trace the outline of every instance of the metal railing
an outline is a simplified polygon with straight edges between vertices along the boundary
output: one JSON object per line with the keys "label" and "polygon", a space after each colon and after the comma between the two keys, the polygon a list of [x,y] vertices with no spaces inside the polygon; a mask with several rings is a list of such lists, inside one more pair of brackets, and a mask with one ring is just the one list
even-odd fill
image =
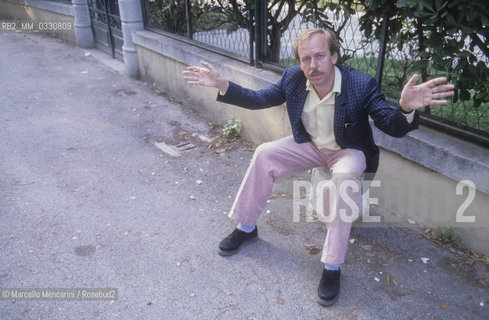
{"label": "metal railing", "polygon": [[115,57],[122,59],[123,55],[122,50],[123,41],[122,26],[120,17],[118,0],[87,0],[94,38],[97,47],[111,54],[114,59]]}
{"label": "metal railing", "polygon": [[[362,13],[361,1],[352,1],[355,10],[348,12],[337,10],[333,6],[322,13],[321,20],[307,14],[307,8],[303,7],[288,8],[286,1],[276,1],[276,6],[270,9],[271,2],[261,0],[142,0],[145,11],[146,27],[153,30],[160,30],[185,37],[197,45],[201,45],[212,48],[223,54],[238,58],[258,67],[273,68],[283,68],[298,63],[294,58],[292,46],[294,40],[299,33],[307,28],[328,26],[335,30],[340,38],[341,50],[341,63],[351,66],[376,78],[383,92],[394,104],[398,99],[403,86],[412,74],[419,71],[416,66],[418,61],[414,45],[408,42],[400,44],[401,40],[396,35],[388,33],[388,17],[384,16],[380,38],[367,38],[360,28],[360,20]],[[422,112],[424,123],[445,131],[468,136],[470,140],[489,145],[489,103],[484,103],[475,108],[472,101],[460,101],[440,107],[427,107]],[[437,75],[431,69],[421,75],[424,77]],[[481,60],[489,64],[489,57],[479,56]]]}
{"label": "metal railing", "polygon": [[69,4],[71,4],[71,0],[47,0],[45,1],[59,2]]}

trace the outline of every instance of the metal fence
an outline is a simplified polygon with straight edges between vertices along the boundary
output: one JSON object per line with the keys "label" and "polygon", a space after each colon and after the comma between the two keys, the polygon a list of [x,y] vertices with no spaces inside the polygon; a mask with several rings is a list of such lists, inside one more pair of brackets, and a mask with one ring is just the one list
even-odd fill
{"label": "metal fence", "polygon": [[71,4],[71,0],[48,0],[46,1],[59,2],[64,3]]}
{"label": "metal fence", "polygon": [[[262,0],[142,0],[145,11],[146,27],[157,31],[160,30],[191,39],[195,44],[213,48],[221,53],[243,60],[258,67],[273,68],[283,68],[298,63],[294,58],[292,46],[295,38],[300,32],[308,28],[330,26],[338,33],[341,44],[341,62],[375,77],[389,101],[395,103],[398,99],[403,86],[412,74],[416,72],[416,61],[415,46],[410,43],[404,43],[400,46],[395,34],[389,35],[387,25],[378,39],[368,38],[360,29],[361,5],[360,1],[352,1],[356,9],[348,12],[331,8],[323,12],[320,20],[307,13],[307,8],[289,8],[284,1],[278,1],[275,7],[267,9],[268,1]],[[489,104],[485,103],[475,108],[471,101],[459,102],[455,103],[451,102],[443,107],[433,106],[425,108],[422,112],[424,122],[444,130],[470,136],[470,139],[486,144],[489,139]],[[489,57],[479,54],[479,59],[489,64]],[[427,69],[427,76],[433,76],[437,73]]]}

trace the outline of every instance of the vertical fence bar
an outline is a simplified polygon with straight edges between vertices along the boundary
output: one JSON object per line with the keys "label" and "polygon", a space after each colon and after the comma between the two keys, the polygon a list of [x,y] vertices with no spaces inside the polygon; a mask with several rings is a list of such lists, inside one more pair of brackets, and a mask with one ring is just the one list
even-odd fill
{"label": "vertical fence bar", "polygon": [[256,0],[255,3],[255,65],[257,68],[261,68],[266,57],[267,39],[267,0]]}
{"label": "vertical fence bar", "polygon": [[261,5],[262,0],[255,0],[255,23],[254,27],[255,39],[255,67],[260,68],[262,67],[261,46],[261,31],[260,33],[261,25],[261,21],[260,17]]}
{"label": "vertical fence bar", "polygon": [[381,35],[379,41],[379,54],[376,69],[376,79],[378,84],[379,90],[381,89],[383,72],[386,52],[386,47],[388,39],[388,27],[389,13],[386,11],[384,11],[383,19],[381,29]]}
{"label": "vertical fence bar", "polygon": [[185,9],[186,21],[187,37],[192,40],[193,36],[191,20],[191,4],[190,0],[185,0]]}
{"label": "vertical fence bar", "polygon": [[115,50],[114,45],[112,39],[112,32],[110,24],[110,19],[109,10],[110,0],[103,0],[102,3],[103,1],[105,11],[106,23],[108,35],[108,44],[110,48],[112,54],[112,58],[115,58]]}
{"label": "vertical fence bar", "polygon": [[261,53],[261,59],[262,63],[265,62],[267,55],[267,44],[268,40],[267,35],[267,0],[261,0],[260,11],[261,25],[260,29]]}
{"label": "vertical fence bar", "polygon": [[261,0],[260,7],[260,16],[261,20],[260,25],[261,25],[260,29],[261,53],[261,59],[262,63],[265,62],[267,54],[267,4],[268,0]]}
{"label": "vertical fence bar", "polygon": [[[416,18],[416,32],[418,36],[418,43],[419,43],[418,47],[419,52],[424,52],[426,48],[425,41],[423,22],[419,17],[417,20]],[[420,70],[421,76],[421,80],[422,82],[426,82],[428,77],[427,69],[426,67]],[[427,114],[431,114],[430,107],[430,106],[426,106],[423,111]]]}
{"label": "vertical fence bar", "polygon": [[253,18],[255,10],[253,10],[253,0],[248,0],[249,12],[249,26],[248,30],[249,34],[249,63],[251,67],[254,63],[254,40],[255,42],[254,35],[254,23]]}

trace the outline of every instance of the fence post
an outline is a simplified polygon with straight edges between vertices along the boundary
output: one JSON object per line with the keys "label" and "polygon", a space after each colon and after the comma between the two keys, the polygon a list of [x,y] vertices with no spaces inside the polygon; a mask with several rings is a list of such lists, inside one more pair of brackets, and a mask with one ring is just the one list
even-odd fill
{"label": "fence post", "polygon": [[144,29],[142,5],[140,0],[118,0],[121,22],[121,27],[123,35],[123,44],[122,48],[123,54],[123,59],[130,77],[138,78],[138,67],[137,52],[132,37],[132,33],[135,31]]}
{"label": "fence post", "polygon": [[185,0],[185,10],[186,20],[187,32],[187,36],[189,39],[193,39],[192,25],[191,20],[192,16],[191,15],[191,4],[190,0]]}
{"label": "fence post", "polygon": [[255,67],[261,68],[266,56],[267,42],[267,0],[256,0],[255,3]]}
{"label": "fence post", "polygon": [[383,72],[384,65],[386,52],[386,47],[388,39],[388,26],[389,14],[387,10],[384,12],[381,29],[381,33],[379,41],[379,53],[378,60],[376,68],[376,79],[378,84],[379,90],[381,89]]}
{"label": "fence post", "polygon": [[254,63],[254,40],[255,42],[254,33],[254,22],[253,20],[254,14],[256,10],[253,10],[253,0],[248,0],[249,12],[249,30],[248,28],[249,36],[249,63],[251,67]]}
{"label": "fence post", "polygon": [[77,44],[82,48],[89,48],[94,47],[94,43],[95,45],[93,34],[88,4],[87,0],[72,0],[73,11],[74,15],[74,26]]}
{"label": "fence post", "polygon": [[[423,21],[419,18],[417,19],[416,20],[416,32],[418,36],[418,48],[419,52],[424,52],[426,48],[425,41],[423,26]],[[426,82],[428,77],[428,74],[426,68],[422,68],[424,69],[420,70],[421,76],[421,80],[422,82]],[[424,108],[424,113],[428,114],[432,113],[430,111],[430,107],[429,105]]]}

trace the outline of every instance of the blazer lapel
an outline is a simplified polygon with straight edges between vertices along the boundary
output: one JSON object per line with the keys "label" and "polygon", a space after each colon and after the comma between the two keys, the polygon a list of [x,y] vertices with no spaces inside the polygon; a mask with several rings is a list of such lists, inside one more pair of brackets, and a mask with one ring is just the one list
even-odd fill
{"label": "blazer lapel", "polygon": [[293,115],[291,120],[296,124],[300,123],[302,113],[307,96],[308,92],[306,90],[306,78],[302,77],[301,81],[295,86],[292,94],[292,98],[289,104],[289,111]]}
{"label": "blazer lapel", "polygon": [[341,146],[344,140],[343,139],[345,127],[345,118],[347,106],[347,99],[346,88],[345,84],[347,80],[348,74],[341,69],[340,70],[342,77],[341,94],[336,95],[335,99],[334,122],[334,129],[335,139],[337,143]]}

